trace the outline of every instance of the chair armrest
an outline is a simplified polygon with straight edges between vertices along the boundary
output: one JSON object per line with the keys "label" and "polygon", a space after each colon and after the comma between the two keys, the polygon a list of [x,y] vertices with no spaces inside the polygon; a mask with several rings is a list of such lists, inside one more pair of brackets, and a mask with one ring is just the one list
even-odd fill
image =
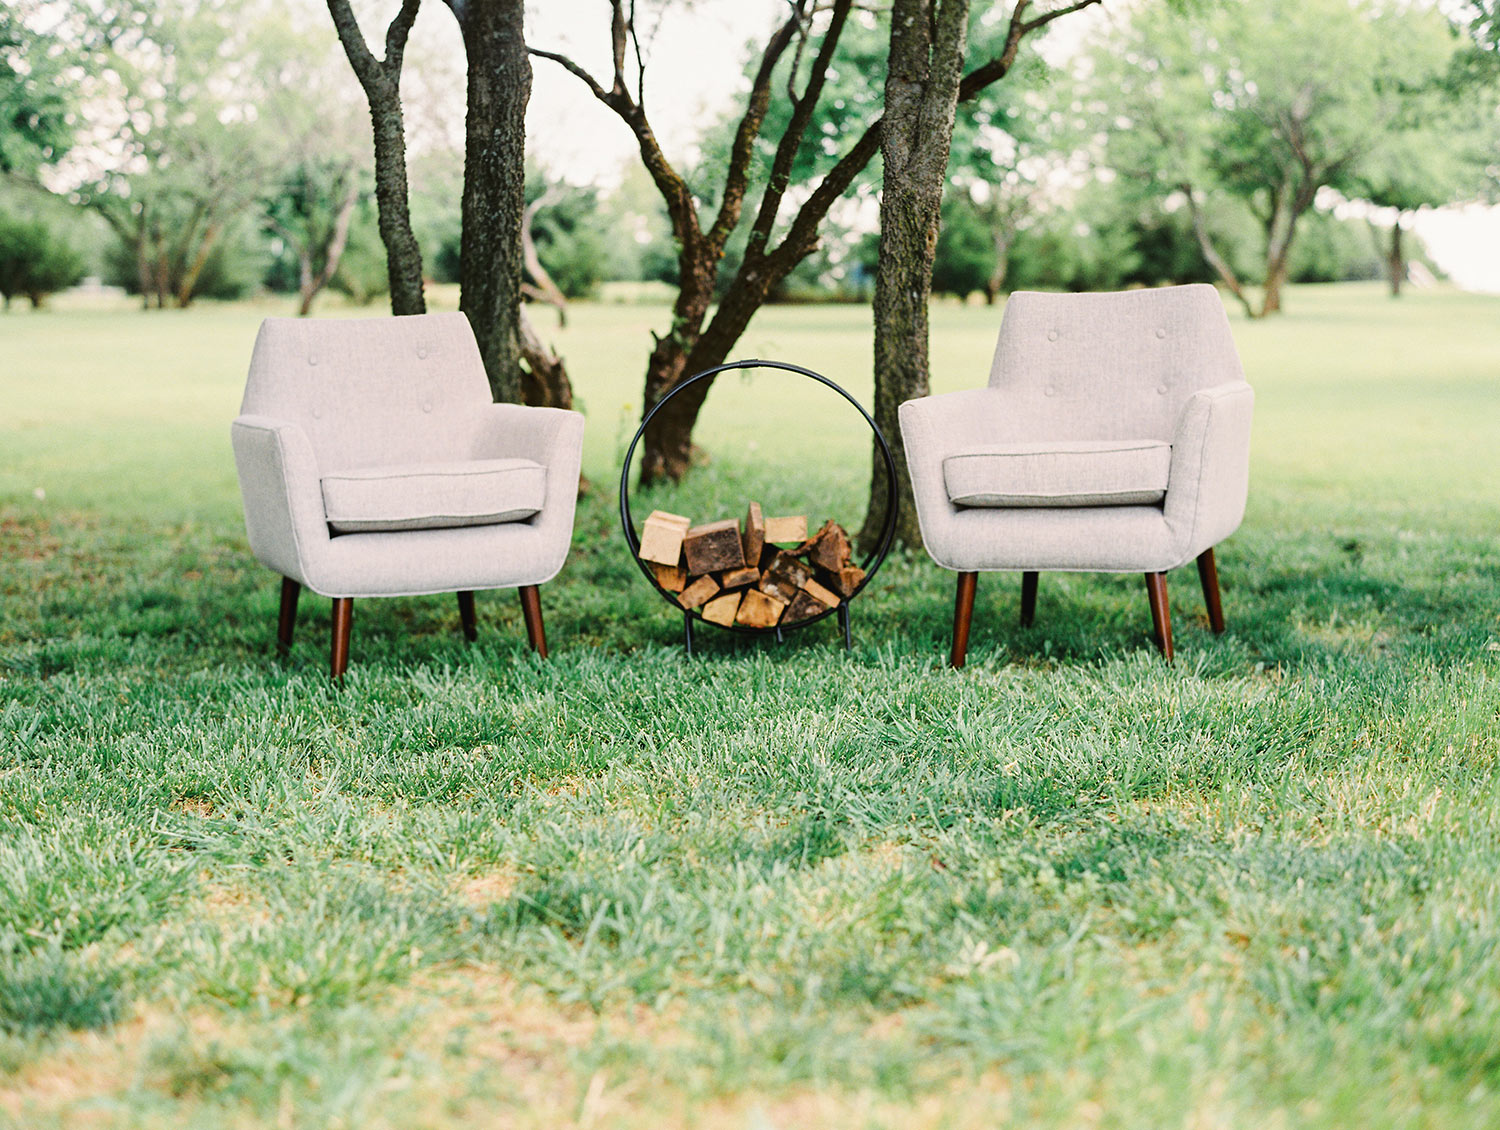
{"label": "chair armrest", "polygon": [[542,511],[528,521],[555,547],[553,571],[561,568],[570,541],[579,486],[585,417],[571,410],[501,403],[484,406],[477,414],[473,458],[528,458],[546,467],[546,492]]}
{"label": "chair armrest", "polygon": [[251,550],[260,561],[285,576],[309,584],[306,565],[311,551],[328,544],[329,536],[321,489],[319,468],[309,438],[299,425],[265,416],[242,415],[232,423],[231,435]]}
{"label": "chair armrest", "polygon": [[949,499],[943,476],[943,459],[954,452],[997,440],[1015,420],[1003,393],[988,387],[908,400],[898,407],[901,436],[891,437],[898,461],[904,452],[922,536],[930,552],[940,552],[949,521],[958,511]]}
{"label": "chair armrest", "polygon": [[1248,382],[1233,381],[1197,391],[1184,405],[1174,432],[1164,514],[1177,536],[1185,540],[1184,555],[1195,556],[1237,530],[1243,517],[1248,492],[1249,456],[1254,394]]}

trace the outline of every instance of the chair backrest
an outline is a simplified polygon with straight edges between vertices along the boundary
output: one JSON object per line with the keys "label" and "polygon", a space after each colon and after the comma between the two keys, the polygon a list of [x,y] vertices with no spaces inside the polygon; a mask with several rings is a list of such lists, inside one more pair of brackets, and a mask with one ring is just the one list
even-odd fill
{"label": "chair backrest", "polygon": [[1091,294],[1016,292],[1007,302],[989,382],[992,388],[1003,389],[1026,417],[1057,428],[1059,435],[1085,439],[1171,438],[1184,402],[1199,389],[1244,378],[1221,299],[1212,285],[1192,285]]}
{"label": "chair backrest", "polygon": [[459,312],[413,316],[340,319],[265,319],[256,340],[240,412],[269,416],[299,424],[308,434],[321,469],[343,469],[467,457],[477,408],[492,400],[478,348],[466,316]]}

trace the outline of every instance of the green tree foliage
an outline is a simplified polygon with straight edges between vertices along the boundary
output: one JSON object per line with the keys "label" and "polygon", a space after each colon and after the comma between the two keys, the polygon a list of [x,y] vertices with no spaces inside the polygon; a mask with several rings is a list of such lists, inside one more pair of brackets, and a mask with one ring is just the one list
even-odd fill
{"label": "green tree foliage", "polygon": [[25,296],[34,307],[40,307],[49,295],[76,283],[84,274],[84,260],[76,249],[47,221],[39,218],[29,219],[0,214],[0,297],[8,309],[14,297]]}
{"label": "green tree foliage", "polygon": [[39,5],[32,0],[9,0],[0,10],[0,173],[33,176],[42,165],[53,163],[66,153],[72,141],[72,103],[62,77],[68,59],[62,45],[36,31],[32,24],[38,17]]}
{"label": "green tree foliage", "polygon": [[581,187],[555,182],[548,186],[528,187],[528,196],[542,201],[532,218],[531,235],[544,268],[564,295],[570,299],[586,298],[593,294],[606,273],[608,254],[605,234],[601,229],[600,193],[595,187]]}
{"label": "green tree foliage", "polygon": [[[1441,76],[1456,46],[1441,15],[1429,5],[1377,5],[1371,0],[1269,0],[1256,4],[1228,4],[1182,14],[1145,6],[1094,51],[1092,104],[1098,126],[1108,134],[1107,160],[1138,190],[1163,200],[1175,197],[1185,201],[1206,260],[1253,315],[1278,311],[1298,227],[1325,187],[1357,195],[1361,170],[1375,168],[1383,139],[1399,128],[1415,99]],[[1252,211],[1262,231],[1261,306],[1254,308],[1239,276],[1212,238],[1210,214],[1230,197]]]}

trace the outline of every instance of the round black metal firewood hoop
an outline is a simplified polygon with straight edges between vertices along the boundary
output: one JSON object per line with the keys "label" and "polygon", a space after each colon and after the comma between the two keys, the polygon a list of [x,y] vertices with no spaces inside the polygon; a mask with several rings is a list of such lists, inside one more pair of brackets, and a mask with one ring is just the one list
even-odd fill
{"label": "round black metal firewood hoop", "polygon": [[848,608],[850,601],[867,587],[888,555],[897,526],[899,495],[895,462],[886,438],[872,417],[850,393],[832,380],[812,370],[786,362],[756,359],[745,359],[727,363],[699,372],[675,385],[646,415],[629,444],[620,475],[619,506],[622,528],[633,559],[647,580],[665,600],[684,614],[684,640],[688,654],[693,652],[693,619],[705,622],[697,611],[682,609],[673,595],[661,587],[646,562],[639,557],[639,539],[632,520],[629,495],[630,477],[636,450],[651,421],[669,401],[697,382],[708,380],[727,370],[762,368],[777,369],[797,374],[820,383],[836,392],[858,411],[875,437],[887,471],[887,497],[886,516],[875,550],[861,563],[866,575],[854,592],[842,598],[837,606],[803,620],[767,628],[754,628],[736,624],[714,626],[746,635],[774,635],[781,640],[785,629],[799,629],[815,624],[834,612],[838,613],[846,649],[852,646]]}

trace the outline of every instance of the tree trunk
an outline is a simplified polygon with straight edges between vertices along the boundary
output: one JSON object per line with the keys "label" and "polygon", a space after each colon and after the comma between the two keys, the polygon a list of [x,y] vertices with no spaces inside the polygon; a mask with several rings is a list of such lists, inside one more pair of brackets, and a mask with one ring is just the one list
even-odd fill
{"label": "tree trunk", "polygon": [[1387,263],[1391,296],[1398,299],[1401,295],[1406,268],[1402,239],[1402,213],[1398,211],[1391,233]]}
{"label": "tree trunk", "polygon": [[1249,318],[1256,318],[1256,312],[1240,281],[1230,265],[1217,250],[1207,229],[1206,223],[1191,186],[1182,186],[1188,201],[1193,231],[1205,260],[1239,302]]}
{"label": "tree trunk", "polygon": [[400,101],[399,85],[405,46],[420,0],[405,0],[387,30],[385,60],[377,60],[369,51],[348,0],[327,0],[329,10],[346,55],[365,93],[371,112],[375,165],[375,186],[380,232],[386,251],[392,313],[398,315],[425,314],[421,251],[410,225],[403,110]]}
{"label": "tree trunk", "polygon": [[[537,213],[555,197],[551,186],[542,195],[527,205],[523,213],[521,225],[522,258],[525,272],[531,276],[532,284],[522,286],[523,295],[532,301],[540,301],[553,306],[557,310],[560,329],[567,326],[567,299],[550,275],[541,260],[534,238],[532,229]],[[523,355],[526,349],[523,330]]]}
{"label": "tree trunk", "polygon": [[523,401],[526,405],[569,409],[573,408],[573,393],[563,360],[541,340],[523,308],[519,312],[520,349],[525,365],[521,372]]}
{"label": "tree trunk", "polygon": [[[881,146],[884,162],[880,242],[874,306],[875,420],[888,441],[895,461],[900,507],[895,536],[897,544],[916,546],[921,543],[897,412],[901,402],[929,394],[929,301],[942,198],[962,73],[969,0],[894,0]],[[864,551],[873,549],[888,518],[888,473],[878,443],[872,442],[872,480],[867,516],[856,540]]]}
{"label": "tree trunk", "polygon": [[398,88],[393,81],[388,87],[382,86],[369,98],[374,136],[375,184],[379,231],[387,253],[388,279],[392,313],[396,315],[412,315],[426,313],[421,250],[410,224],[409,201],[403,115]]}
{"label": "tree trunk", "polygon": [[1008,264],[1010,248],[1014,239],[1014,234],[1001,225],[991,230],[995,256],[995,265],[984,287],[984,292],[986,305],[993,306],[1002,290],[1008,271]]}
{"label": "tree trunk", "polygon": [[323,268],[314,275],[312,248],[303,248],[299,257],[299,317],[308,316],[317,296],[331,281],[337,271],[346,248],[353,215],[359,200],[359,178],[352,168],[348,170],[349,183],[334,220],[327,243],[322,249]]}
{"label": "tree trunk", "polygon": [[187,265],[177,291],[177,306],[184,309],[190,306],[195,296],[196,285],[209,259],[221,233],[221,227],[216,223],[211,223],[205,230],[199,250],[191,264]]}
{"label": "tree trunk", "polygon": [[522,401],[520,307],[522,276],[522,219],[525,209],[524,186],[525,113],[533,77],[523,34],[524,0],[472,0],[451,5],[460,25],[468,61],[466,137],[460,269],[461,305],[473,328],[496,401]]}

